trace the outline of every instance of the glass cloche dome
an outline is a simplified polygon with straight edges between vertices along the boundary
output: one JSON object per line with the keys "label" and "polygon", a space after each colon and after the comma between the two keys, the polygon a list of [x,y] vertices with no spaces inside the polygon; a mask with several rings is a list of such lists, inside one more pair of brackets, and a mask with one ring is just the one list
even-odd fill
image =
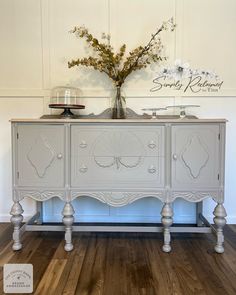
{"label": "glass cloche dome", "polygon": [[63,117],[71,117],[76,116],[69,110],[74,109],[84,109],[85,107],[84,105],[80,105],[79,102],[79,96],[80,92],[78,88],[67,86],[56,86],[58,87],[54,87],[51,91],[49,108],[53,108],[60,109],[64,109],[63,113],[60,115]]}

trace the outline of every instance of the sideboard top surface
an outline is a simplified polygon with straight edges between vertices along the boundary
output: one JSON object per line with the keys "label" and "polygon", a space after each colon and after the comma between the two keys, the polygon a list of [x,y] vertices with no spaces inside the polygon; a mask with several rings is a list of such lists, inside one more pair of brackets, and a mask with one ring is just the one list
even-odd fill
{"label": "sideboard top surface", "polygon": [[10,122],[15,123],[112,123],[116,124],[121,123],[121,124],[126,123],[145,123],[143,124],[149,123],[153,124],[157,123],[224,123],[228,121],[225,119],[220,118],[208,119],[187,119],[189,118],[181,119],[129,119],[104,119],[98,118],[94,119],[88,118],[90,119],[41,119],[23,118],[19,118],[17,119],[11,119]]}

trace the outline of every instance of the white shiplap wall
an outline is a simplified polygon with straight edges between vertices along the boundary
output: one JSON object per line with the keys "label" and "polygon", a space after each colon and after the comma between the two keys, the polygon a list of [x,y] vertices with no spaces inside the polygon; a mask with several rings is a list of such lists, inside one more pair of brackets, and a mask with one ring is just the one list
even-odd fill
{"label": "white shiplap wall", "polygon": [[[234,133],[236,126],[236,63],[234,57],[236,46],[236,20],[234,14],[236,7],[236,0],[223,1],[219,0],[141,0],[137,1],[127,0],[66,0],[1,0],[0,5],[0,43],[0,136],[1,140],[0,151],[0,221],[8,221],[11,203],[11,151],[9,118],[38,117],[48,111],[49,88],[58,85],[72,84],[81,88],[84,96],[82,102],[86,104],[86,112],[99,112],[109,106],[110,81],[99,73],[85,69],[67,69],[67,61],[86,54],[83,43],[67,32],[75,25],[86,25],[98,38],[102,32],[110,32],[112,37],[111,41],[116,49],[124,42],[131,49],[138,45],[145,43],[161,22],[174,15],[177,23],[177,32],[163,36],[166,52],[171,63],[177,57],[187,60],[194,66],[214,69],[220,74],[224,82],[222,91],[215,97],[199,97],[195,96],[175,97],[173,93],[158,93],[150,94],[149,90],[152,85],[152,78],[158,67],[136,73],[128,79],[125,88],[128,106],[139,112],[143,107],[168,105],[180,102],[198,104],[202,107],[193,111],[197,116],[207,118],[221,117],[229,120],[227,128],[226,167],[226,207],[228,214],[228,222],[236,223],[236,188],[235,184],[236,164],[236,140]],[[75,206],[78,211],[77,220],[86,221],[129,221],[146,222],[159,221],[161,206],[160,201],[152,199],[142,200],[122,208],[111,208],[95,200],[83,198],[75,201]],[[193,222],[195,213],[194,205],[179,199],[174,205],[176,222]],[[62,205],[59,200],[50,200],[45,207],[45,220],[61,220],[60,210]],[[24,200],[25,217],[31,215],[35,209],[34,201]],[[205,203],[205,214],[210,216],[215,204],[208,199]]]}

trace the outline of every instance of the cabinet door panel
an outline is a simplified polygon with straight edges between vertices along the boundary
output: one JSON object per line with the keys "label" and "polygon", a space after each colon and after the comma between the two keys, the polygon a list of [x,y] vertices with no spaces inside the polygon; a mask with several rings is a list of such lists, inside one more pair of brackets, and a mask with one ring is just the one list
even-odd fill
{"label": "cabinet door panel", "polygon": [[218,176],[219,170],[219,125],[192,125],[172,126],[172,187],[182,189],[206,188],[217,187],[219,184]]}
{"label": "cabinet door panel", "polygon": [[64,127],[61,125],[48,126],[40,124],[42,125],[22,125],[18,126],[17,155],[18,186],[36,186],[59,187],[64,187],[64,163],[65,159],[64,154]]}

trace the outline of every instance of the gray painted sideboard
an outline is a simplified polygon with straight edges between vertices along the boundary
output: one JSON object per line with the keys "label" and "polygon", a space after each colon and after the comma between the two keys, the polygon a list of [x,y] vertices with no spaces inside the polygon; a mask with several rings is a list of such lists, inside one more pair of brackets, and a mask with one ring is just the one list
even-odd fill
{"label": "gray painted sideboard", "polygon": [[164,237],[163,251],[168,252],[172,250],[170,245],[173,217],[172,203],[177,198],[182,198],[188,201],[197,203],[208,197],[212,198],[217,204],[213,213],[217,240],[215,248],[216,253],[223,253],[223,227],[226,222],[226,212],[223,206],[224,198],[224,164],[225,142],[225,119],[170,119],[166,120],[132,119],[120,120],[98,119],[53,119],[13,119],[12,124],[13,182],[13,199],[14,203],[11,210],[11,220],[14,226],[13,241],[13,249],[18,250],[23,247],[20,240],[23,208],[20,203],[27,196],[41,203],[53,197],[58,197],[66,203],[62,212],[65,229],[65,250],[70,252],[73,248],[72,239],[72,230],[74,210],[71,201],[77,197],[84,196],[95,198],[112,206],[123,206],[141,198],[150,197],[156,197],[164,203],[161,212]]}

